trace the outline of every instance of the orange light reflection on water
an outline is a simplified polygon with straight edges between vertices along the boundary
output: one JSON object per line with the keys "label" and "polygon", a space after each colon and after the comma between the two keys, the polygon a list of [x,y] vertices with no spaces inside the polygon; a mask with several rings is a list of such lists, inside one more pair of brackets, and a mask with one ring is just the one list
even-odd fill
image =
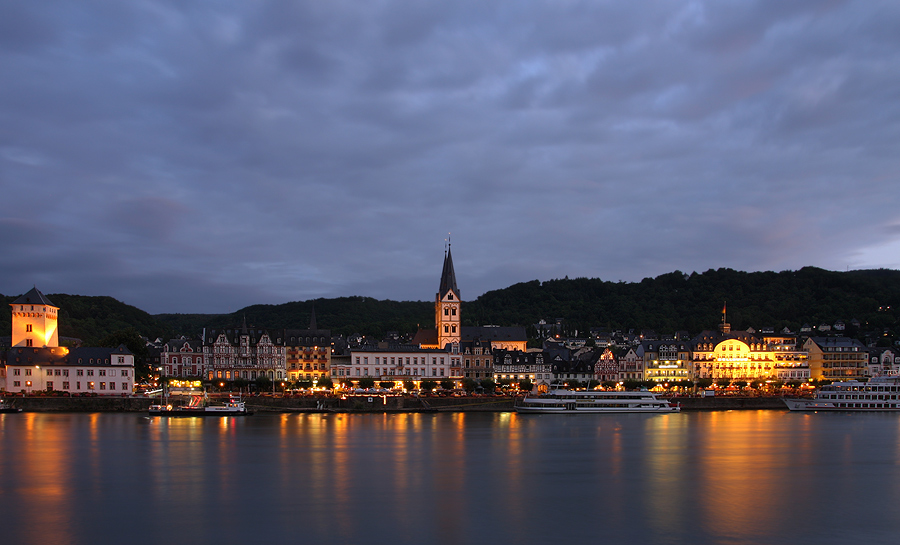
{"label": "orange light reflection on water", "polygon": [[752,536],[759,533],[761,524],[778,520],[788,506],[783,503],[784,493],[778,482],[765,476],[782,474],[772,469],[783,464],[786,456],[785,447],[788,443],[779,435],[773,431],[772,419],[784,418],[784,413],[776,411],[718,411],[692,415],[703,430],[703,436],[699,438],[698,458],[699,481],[704,483],[705,489],[700,492],[701,503],[698,507],[698,522],[716,536]]}
{"label": "orange light reflection on water", "polygon": [[54,418],[34,413],[13,414],[0,416],[25,419],[24,436],[20,444],[28,446],[27,450],[5,454],[17,457],[13,466],[20,475],[28,475],[27,479],[19,480],[20,485],[14,490],[2,492],[16,498],[18,510],[25,518],[41,522],[32,526],[32,534],[38,543],[69,543],[71,537],[64,531],[75,523],[70,501],[77,495],[73,482],[73,470],[69,446],[73,439],[71,429],[66,425],[57,426]]}

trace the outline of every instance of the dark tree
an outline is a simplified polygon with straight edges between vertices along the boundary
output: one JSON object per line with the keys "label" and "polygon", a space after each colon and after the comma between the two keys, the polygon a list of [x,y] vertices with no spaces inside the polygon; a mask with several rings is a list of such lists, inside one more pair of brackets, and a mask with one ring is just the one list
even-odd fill
{"label": "dark tree", "polygon": [[488,393],[492,393],[496,388],[496,384],[493,380],[489,379],[484,379],[480,381],[480,385],[484,390],[484,391]]}
{"label": "dark tree", "polygon": [[431,392],[433,390],[437,387],[437,383],[435,381],[429,380],[425,380],[420,383],[420,387],[427,392]]}

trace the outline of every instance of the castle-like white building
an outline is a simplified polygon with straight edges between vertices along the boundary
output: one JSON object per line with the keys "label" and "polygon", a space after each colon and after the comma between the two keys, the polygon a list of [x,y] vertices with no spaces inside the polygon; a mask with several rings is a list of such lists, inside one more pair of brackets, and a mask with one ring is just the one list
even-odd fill
{"label": "castle-like white building", "polygon": [[6,365],[0,373],[0,389],[5,391],[31,393],[37,392],[60,391],[71,394],[123,395],[131,393],[134,386],[134,355],[123,345],[113,348],[89,347],[69,348],[59,346],[58,323],[58,308],[35,287],[12,303],[12,325],[11,348],[7,351]]}

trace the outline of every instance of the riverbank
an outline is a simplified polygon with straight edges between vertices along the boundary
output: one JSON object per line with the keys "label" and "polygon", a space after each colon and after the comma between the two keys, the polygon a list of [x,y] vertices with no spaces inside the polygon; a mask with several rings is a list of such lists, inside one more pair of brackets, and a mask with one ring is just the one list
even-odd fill
{"label": "riverbank", "polygon": [[[506,412],[514,410],[516,397],[434,397],[422,398],[402,396],[367,396],[286,398],[262,396],[245,398],[247,408],[255,412],[486,412]],[[9,398],[13,406],[21,408],[27,412],[145,412],[155,400],[143,397],[19,397]],[[671,397],[671,401],[681,404],[683,411],[752,410],[787,410],[780,397],[752,397],[725,396],[712,398],[702,397]]]}

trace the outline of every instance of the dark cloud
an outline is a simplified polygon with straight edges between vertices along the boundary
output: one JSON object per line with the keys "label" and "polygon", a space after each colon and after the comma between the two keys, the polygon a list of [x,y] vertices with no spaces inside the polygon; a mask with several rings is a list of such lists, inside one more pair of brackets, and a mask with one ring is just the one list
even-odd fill
{"label": "dark cloud", "polygon": [[221,312],[249,304],[357,294],[398,299],[431,299],[445,239],[451,231],[460,285],[467,297],[524,280],[584,276],[630,281],[677,270],[881,267],[899,268],[897,167],[900,8],[889,2],[849,1],[721,2],[654,2],[636,7],[620,2],[389,2],[371,3],[268,1],[227,5],[159,0],[141,3],[0,2],[0,187],[4,194],[1,292],[23,292],[36,282],[44,292],[108,294],[152,312]]}

